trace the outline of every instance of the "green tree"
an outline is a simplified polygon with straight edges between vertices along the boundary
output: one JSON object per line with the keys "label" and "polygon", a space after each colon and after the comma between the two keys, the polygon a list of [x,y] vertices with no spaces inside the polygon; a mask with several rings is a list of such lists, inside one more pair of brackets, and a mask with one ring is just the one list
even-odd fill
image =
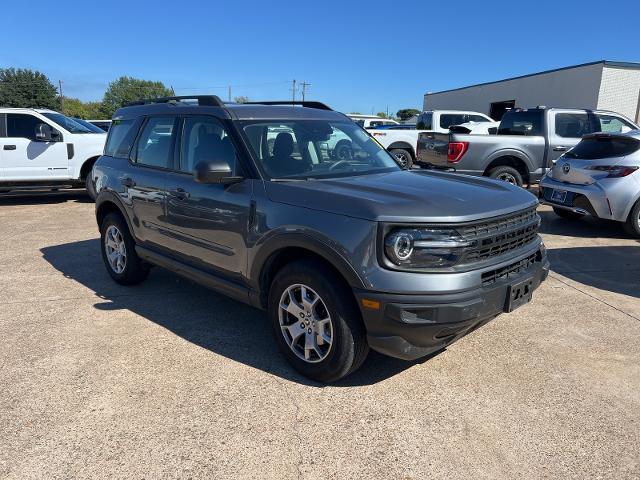
{"label": "green tree", "polygon": [[[98,101],[94,101],[92,102],[86,102],[84,103],[85,119],[104,119],[104,107],[102,102]],[[107,118],[111,118],[110,116]]]}
{"label": "green tree", "polygon": [[375,114],[377,115],[376,116],[380,117],[381,118],[387,118],[387,116],[385,112],[379,112]]}
{"label": "green tree", "polygon": [[64,97],[64,114],[71,117],[86,118],[86,113],[85,104],[80,100],[76,98]]}
{"label": "green tree", "polygon": [[0,69],[0,106],[11,107],[33,108],[37,107],[55,109],[59,109],[59,103],[56,89],[47,77],[41,72],[25,69],[5,68],[7,69]]}
{"label": "green tree", "polygon": [[154,81],[142,80],[127,76],[123,76],[110,83],[104,95],[102,103],[102,115],[106,116],[110,118],[116,110],[126,104],[140,99],[161,97],[174,95],[172,90],[166,87],[162,82]]}
{"label": "green tree", "polygon": [[415,115],[417,115],[421,113],[419,110],[411,108],[407,108],[409,109],[402,109],[397,112],[397,117],[402,121],[406,120],[410,118]]}
{"label": "green tree", "polygon": [[236,96],[238,97],[234,97],[234,102],[237,103],[242,104],[247,103],[251,100],[246,96]]}

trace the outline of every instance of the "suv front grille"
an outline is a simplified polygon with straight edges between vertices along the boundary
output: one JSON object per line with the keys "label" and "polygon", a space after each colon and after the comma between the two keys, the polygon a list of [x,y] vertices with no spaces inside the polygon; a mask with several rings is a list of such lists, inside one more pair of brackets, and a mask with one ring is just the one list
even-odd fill
{"label": "suv front grille", "polygon": [[529,269],[538,259],[538,253],[535,253],[519,261],[501,268],[489,271],[482,274],[481,278],[483,287],[490,285],[496,282],[510,277],[517,276],[521,273]]}
{"label": "suv front grille", "polygon": [[535,240],[541,220],[534,207],[527,210],[497,218],[493,220],[481,222],[462,227],[457,229],[464,239],[477,241],[477,246],[469,251],[465,257],[464,263],[476,262],[500,255],[519,248]]}

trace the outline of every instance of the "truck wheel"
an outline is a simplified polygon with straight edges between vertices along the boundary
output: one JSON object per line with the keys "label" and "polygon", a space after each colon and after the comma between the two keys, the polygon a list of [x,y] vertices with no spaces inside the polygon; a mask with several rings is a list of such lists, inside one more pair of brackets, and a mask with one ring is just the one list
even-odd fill
{"label": "truck wheel", "polygon": [[393,149],[388,152],[395,156],[400,166],[405,169],[410,169],[413,164],[412,156],[410,152],[404,149]]}
{"label": "truck wheel", "polygon": [[565,219],[574,220],[578,220],[585,216],[579,213],[564,209],[556,207],[552,207],[555,214]]}
{"label": "truck wheel", "polygon": [[287,265],[276,275],[269,292],[268,313],[279,349],[292,366],[305,376],[320,382],[331,382],[339,380],[359,368],[366,358],[369,349],[366,339],[365,329],[356,303],[347,284],[323,264],[312,260],[302,260]]}
{"label": "truck wheel", "polygon": [[130,233],[126,223],[120,214],[112,213],[105,217],[100,227],[101,237],[101,248],[103,260],[110,276],[118,283],[124,285],[133,285],[141,282],[146,279],[149,273],[149,265],[139,258],[135,250],[135,243]]}
{"label": "truck wheel", "polygon": [[522,187],[523,181],[521,174],[515,168],[508,166],[499,166],[494,168],[489,172],[488,176],[491,178],[501,180]]}
{"label": "truck wheel", "polygon": [[336,145],[333,150],[333,156],[337,161],[342,160],[349,161],[353,159],[353,154],[352,145],[350,141],[346,140],[340,140]]}
{"label": "truck wheel", "polygon": [[640,238],[640,199],[634,206],[631,211],[624,226],[626,231],[632,236],[636,238]]}
{"label": "truck wheel", "polygon": [[85,185],[88,196],[94,201],[96,200],[97,196],[97,194],[94,182],[90,174],[88,174],[85,181]]}

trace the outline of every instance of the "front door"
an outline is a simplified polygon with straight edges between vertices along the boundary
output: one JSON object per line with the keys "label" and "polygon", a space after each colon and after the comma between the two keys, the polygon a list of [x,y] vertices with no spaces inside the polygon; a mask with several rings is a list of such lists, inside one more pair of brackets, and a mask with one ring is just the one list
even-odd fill
{"label": "front door", "polygon": [[38,141],[35,136],[37,124],[47,123],[34,115],[23,113],[8,113],[6,117],[6,127],[7,137],[0,138],[3,181],[65,180],[69,178],[68,167],[69,160],[66,143],[62,141]]}
{"label": "front door", "polygon": [[565,152],[579,143],[582,137],[587,134],[592,133],[593,129],[591,120],[587,112],[565,111],[558,111],[550,118],[549,133],[549,142],[547,162],[547,167],[551,167],[554,162]]}
{"label": "front door", "polygon": [[167,186],[167,225],[172,243],[171,250],[179,252],[183,260],[201,268],[216,270],[230,276],[242,276],[246,274],[247,262],[246,240],[252,194],[252,180],[247,179],[234,185],[201,184],[194,181],[192,171],[198,162],[210,160],[225,160],[231,167],[233,175],[242,175],[242,169],[238,161],[237,150],[231,137],[218,119],[206,116],[186,116],[184,120],[181,137],[179,161],[176,167],[178,171],[169,175]]}

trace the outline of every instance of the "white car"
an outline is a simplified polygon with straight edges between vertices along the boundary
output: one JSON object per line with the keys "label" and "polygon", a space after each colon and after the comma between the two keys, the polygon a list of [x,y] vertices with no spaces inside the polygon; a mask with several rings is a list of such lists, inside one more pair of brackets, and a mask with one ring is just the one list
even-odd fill
{"label": "white car", "polygon": [[0,191],[39,189],[53,189],[85,186],[90,196],[95,199],[95,189],[92,183],[90,173],[94,163],[103,152],[107,133],[97,133],[72,119],[52,110],[19,108],[0,108]]}
{"label": "white car", "polygon": [[558,158],[553,167],[540,183],[540,202],[552,206],[555,213],[563,218],[578,219],[586,215],[622,222],[630,234],[640,239],[640,158],[640,130],[634,130],[627,133],[595,133],[584,136],[578,144]]}
{"label": "white car", "polygon": [[347,116],[357,123],[362,127],[366,129],[373,129],[379,126],[396,125],[400,124],[396,121],[391,119],[386,119],[376,116],[372,115],[368,115],[348,114]]}

